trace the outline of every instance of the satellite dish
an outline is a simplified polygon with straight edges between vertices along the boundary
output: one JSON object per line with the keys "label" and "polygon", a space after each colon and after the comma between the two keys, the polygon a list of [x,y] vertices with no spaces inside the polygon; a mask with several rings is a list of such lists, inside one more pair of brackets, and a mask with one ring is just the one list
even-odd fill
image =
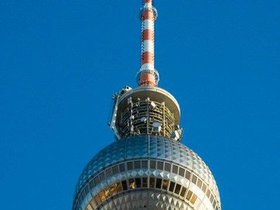
{"label": "satellite dish", "polygon": [[146,117],[143,117],[139,120],[142,120],[140,121],[145,123],[147,120],[147,118]]}
{"label": "satellite dish", "polygon": [[161,130],[161,123],[157,122],[153,122],[152,127],[153,125],[153,129],[154,131],[159,133]]}

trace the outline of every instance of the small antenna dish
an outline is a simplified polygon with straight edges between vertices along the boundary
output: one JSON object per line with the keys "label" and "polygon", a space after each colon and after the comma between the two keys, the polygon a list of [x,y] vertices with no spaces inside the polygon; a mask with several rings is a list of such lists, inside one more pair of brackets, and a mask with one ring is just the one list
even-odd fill
{"label": "small antenna dish", "polygon": [[153,122],[152,127],[153,125],[153,130],[158,133],[161,131],[161,123],[157,122]]}
{"label": "small antenna dish", "polygon": [[147,119],[146,117],[143,117],[139,120],[142,120],[140,121],[146,123]]}

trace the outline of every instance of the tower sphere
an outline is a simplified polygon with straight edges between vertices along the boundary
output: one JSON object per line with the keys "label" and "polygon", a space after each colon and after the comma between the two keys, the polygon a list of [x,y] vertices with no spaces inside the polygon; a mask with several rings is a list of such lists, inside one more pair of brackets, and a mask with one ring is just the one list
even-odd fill
{"label": "tower sphere", "polygon": [[194,209],[205,210],[220,209],[220,199],[216,184],[212,174],[207,166],[199,156],[190,149],[178,141],[174,141],[163,137],[151,136],[141,136],[129,137],[120,141],[116,141],[105,148],[92,158],[84,170],[78,182],[76,192],[73,210],[110,209],[128,210],[137,209],[148,209],[152,210],[159,209],[178,209],[190,210]]}

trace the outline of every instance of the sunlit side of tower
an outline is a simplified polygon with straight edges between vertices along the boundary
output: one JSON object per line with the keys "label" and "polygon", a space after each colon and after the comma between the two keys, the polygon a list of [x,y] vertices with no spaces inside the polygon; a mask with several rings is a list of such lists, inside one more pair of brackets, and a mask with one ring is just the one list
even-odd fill
{"label": "sunlit side of tower", "polygon": [[133,89],[127,86],[114,95],[114,104],[111,125],[117,140],[99,152],[88,164],[79,178],[73,204],[73,210],[91,210],[95,209],[106,210],[116,209],[121,210],[144,209],[154,210],[158,209],[210,210],[220,210],[221,206],[219,194],[214,178],[208,167],[197,154],[181,143],[182,133],[180,126],[180,110],[178,102],[170,93],[163,89],[158,87],[159,77],[158,71],[154,67],[154,24],[157,17],[157,12],[153,5],[151,0],[143,0],[143,6],[141,10],[142,31],[141,52],[141,66],[137,78],[138,87]]}

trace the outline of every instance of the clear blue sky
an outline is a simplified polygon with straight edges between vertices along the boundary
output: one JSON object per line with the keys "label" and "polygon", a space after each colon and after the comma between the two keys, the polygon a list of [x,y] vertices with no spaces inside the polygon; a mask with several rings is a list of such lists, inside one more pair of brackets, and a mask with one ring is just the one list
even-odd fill
{"label": "clear blue sky", "polygon": [[[74,188],[79,175],[85,165],[97,151],[114,141],[112,133],[107,126],[112,106],[111,95],[127,84],[135,87],[135,77],[140,65],[140,23],[138,17],[141,0],[124,1],[116,0],[0,0],[0,186],[0,201],[2,210],[64,210],[71,209]],[[199,154],[213,171],[219,187],[224,210],[258,210],[279,209],[280,165],[279,155],[280,137],[280,4],[279,0],[156,0],[156,6],[160,14],[156,26],[156,66],[161,76],[160,86],[171,92],[180,102],[182,113],[182,126],[185,130],[183,142]]]}

